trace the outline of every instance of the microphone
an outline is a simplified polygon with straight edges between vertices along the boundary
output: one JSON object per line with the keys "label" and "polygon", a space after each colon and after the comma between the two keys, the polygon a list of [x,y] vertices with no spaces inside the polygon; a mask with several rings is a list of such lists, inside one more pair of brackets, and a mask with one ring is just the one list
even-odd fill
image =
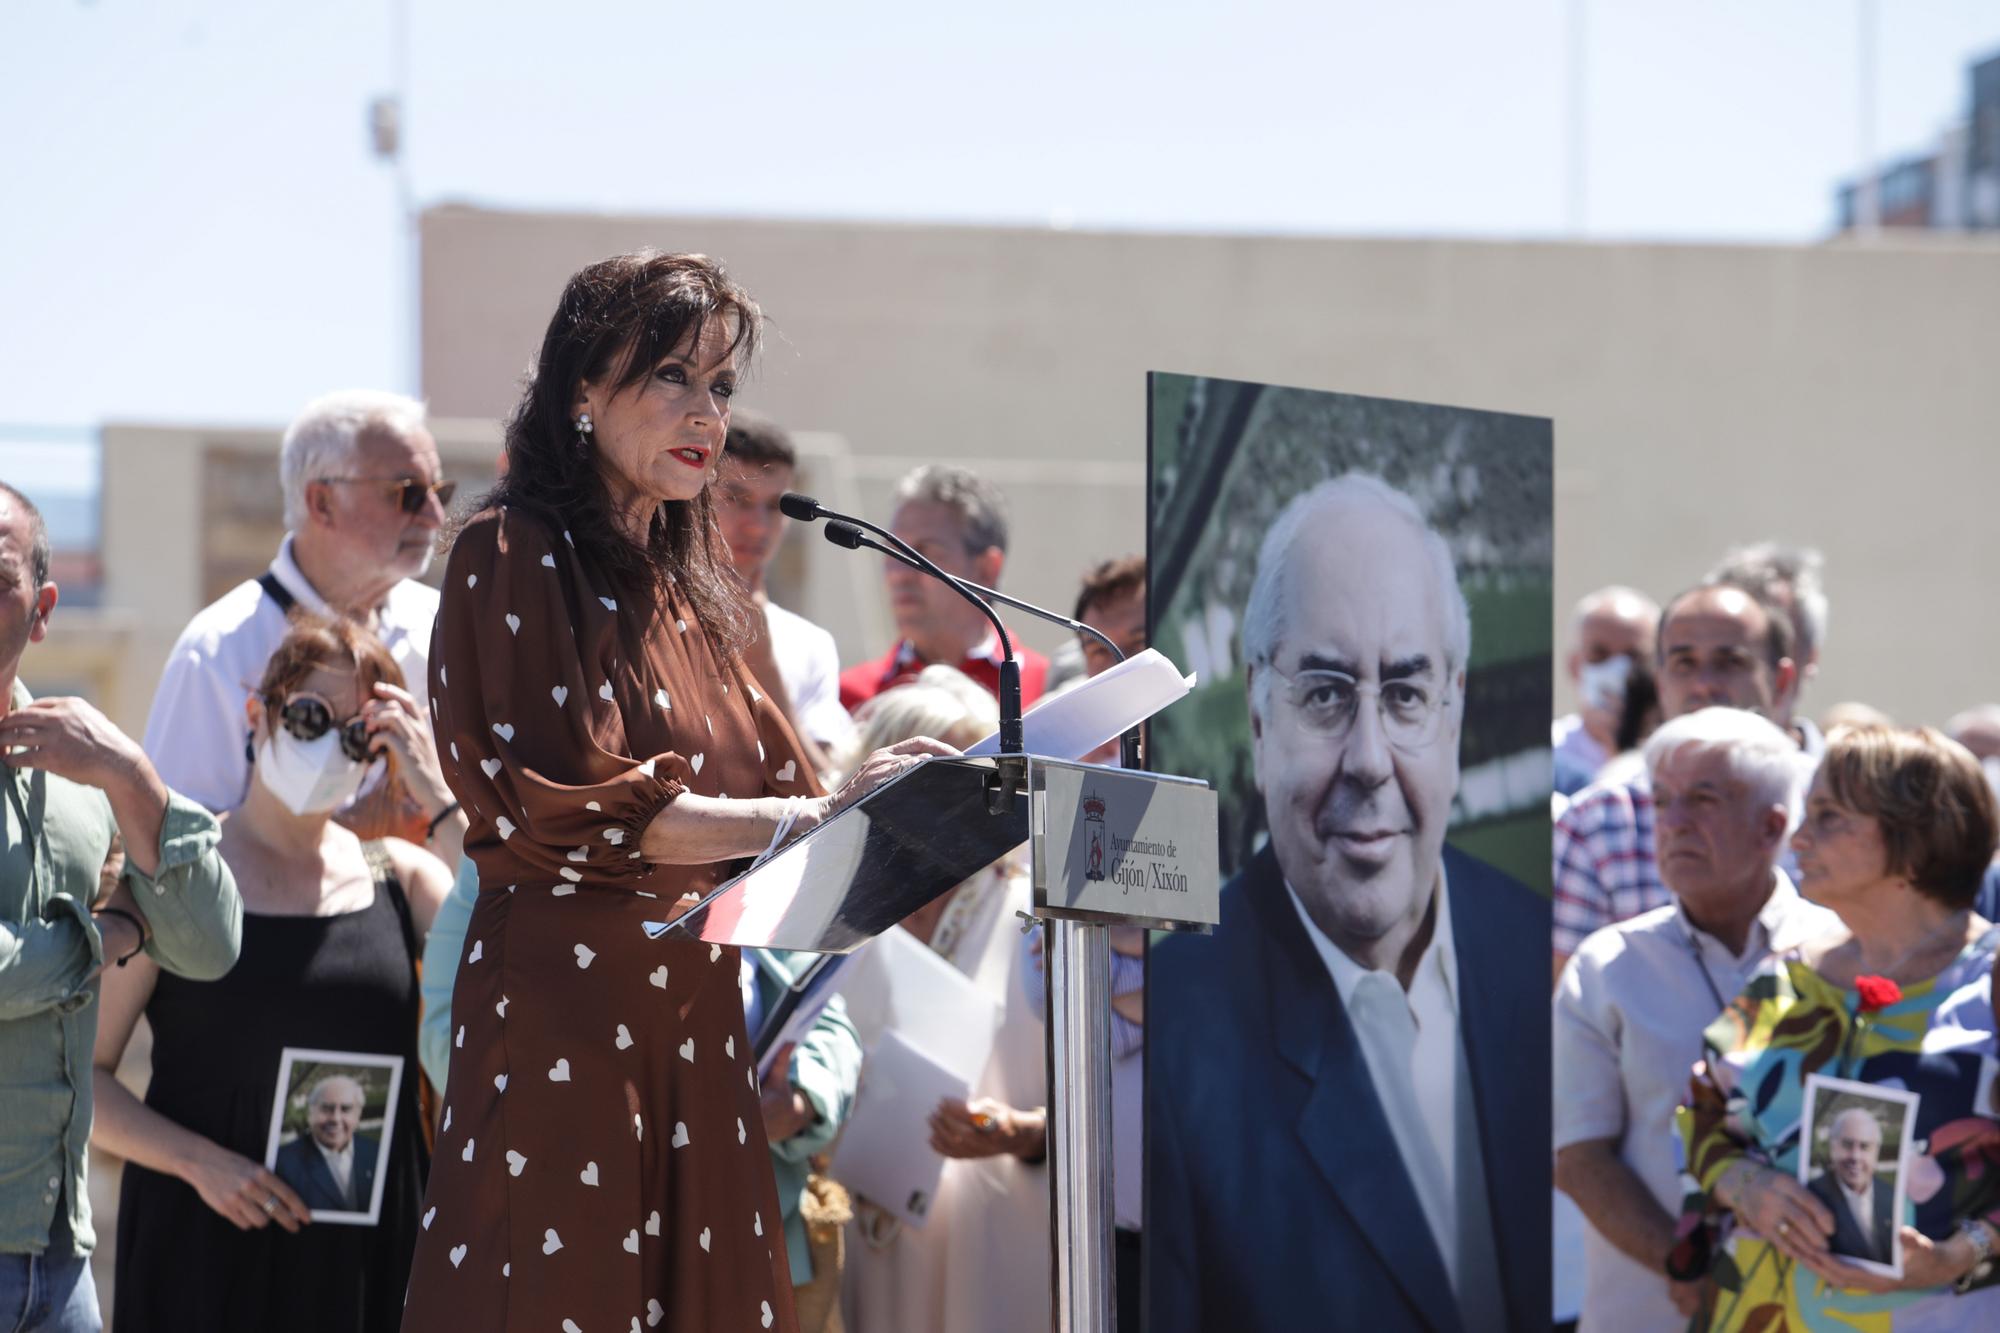
{"label": "microphone", "polygon": [[[1125,661],[1128,655],[1113,641],[1093,627],[1030,602],[966,580],[943,574],[892,533],[874,527],[856,518],[827,510],[811,497],[789,491],[780,498],[780,510],[789,517],[807,522],[823,516],[828,519],[824,532],[828,541],[851,550],[867,547],[911,567],[938,576],[985,601],[998,602],[1098,641],[1117,661]],[[1121,737],[1121,763],[1127,769],[1139,769],[1137,727]],[[868,538],[862,528],[877,532],[902,549],[892,549]],[[1003,720],[1002,745],[1005,750],[1005,733]]]}
{"label": "microphone", "polygon": [[[851,550],[866,545],[892,555],[951,587],[987,617],[997,633],[1003,651],[998,694],[1000,714],[999,747],[1002,754],[1019,754],[1024,752],[1020,668],[1009,633],[993,609],[966,582],[950,574],[890,533],[861,519],[829,510],[810,497],[789,491],[780,497],[780,510],[789,517],[808,522],[823,516],[830,520],[825,531],[828,539]],[[901,549],[891,552],[864,537],[863,530],[876,533]]]}

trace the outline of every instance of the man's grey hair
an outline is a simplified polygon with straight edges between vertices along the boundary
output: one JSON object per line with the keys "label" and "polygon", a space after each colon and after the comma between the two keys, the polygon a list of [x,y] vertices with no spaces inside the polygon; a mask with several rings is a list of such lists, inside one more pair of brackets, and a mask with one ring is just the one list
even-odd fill
{"label": "man's grey hair", "polygon": [[1650,631],[1658,619],[1661,610],[1651,597],[1633,588],[1622,585],[1608,585],[1587,594],[1578,600],[1572,614],[1572,633],[1579,633],[1583,622],[1602,608],[1609,607],[1635,612]]}
{"label": "man's grey hair", "polygon": [[48,583],[52,557],[52,551],[46,523],[39,509],[24,493],[0,480],[0,494],[8,498],[27,518],[30,572],[34,580],[36,593]]}
{"label": "man's grey hair", "polygon": [[1768,600],[1790,605],[1799,630],[1798,659],[1801,667],[1824,647],[1830,605],[1823,586],[1823,556],[1819,550],[1767,541],[1730,550],[1703,582],[1726,583],[1761,593]]}
{"label": "man's grey hair", "polygon": [[1775,723],[1749,710],[1719,705],[1703,708],[1668,721],[1655,730],[1644,747],[1643,756],[1649,778],[1655,779],[1668,756],[1692,748],[1696,753],[1721,752],[1730,779],[1741,784],[1760,808],[1780,807],[1785,811],[1787,836],[1798,827],[1807,773],[1797,742]]}
{"label": "man's grey hair", "polygon": [[286,430],[281,449],[280,478],[284,501],[284,521],[289,531],[300,532],[306,520],[306,488],[311,481],[346,475],[356,454],[360,437],[371,430],[406,440],[426,426],[426,404],[402,394],[375,390],[346,390],[328,394],[309,402]]}
{"label": "man's grey hair", "polygon": [[[1352,472],[1319,483],[1290,501],[1271,524],[1260,547],[1256,573],[1244,613],[1242,641],[1248,663],[1256,667],[1271,667],[1285,634],[1291,603],[1292,553],[1299,536],[1311,525],[1326,523],[1340,512],[1375,509],[1406,519],[1420,535],[1438,586],[1444,614],[1447,680],[1468,663],[1471,630],[1468,607],[1456,576],[1451,550],[1408,496],[1368,473]],[[1259,707],[1268,701],[1270,671],[1259,673]]]}
{"label": "man's grey hair", "polygon": [[1858,1115],[1873,1125],[1879,1139],[1887,1139],[1886,1128],[1881,1117],[1865,1107],[1850,1104],[1839,1112],[1826,1124],[1829,1135],[1837,1133],[1839,1124],[1850,1116]]}
{"label": "man's grey hair", "polygon": [[897,508],[913,501],[947,506],[959,515],[964,529],[964,542],[968,553],[976,555],[990,547],[1006,552],[1008,539],[1007,507],[1003,494],[995,485],[968,469],[942,464],[924,464],[905,476],[898,485],[894,497]]}
{"label": "man's grey hair", "polygon": [[357,1093],[357,1099],[365,1104],[368,1091],[358,1078],[346,1073],[330,1073],[317,1080],[308,1091],[308,1104],[314,1104],[319,1100],[321,1091],[333,1082],[345,1082],[351,1085]]}

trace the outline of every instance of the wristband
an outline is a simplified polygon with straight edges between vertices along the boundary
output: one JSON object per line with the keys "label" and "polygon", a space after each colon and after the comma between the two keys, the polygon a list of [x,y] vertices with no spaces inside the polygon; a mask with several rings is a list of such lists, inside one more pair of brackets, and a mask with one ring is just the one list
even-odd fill
{"label": "wristband", "polygon": [[132,913],[113,907],[103,907],[95,910],[95,915],[119,917],[129,922],[134,928],[138,936],[139,941],[132,951],[124,956],[115,960],[116,966],[123,968],[134,957],[143,951],[147,934],[144,923]]}
{"label": "wristband", "polygon": [[440,824],[449,817],[460,810],[461,806],[459,801],[453,800],[433,817],[429,823],[425,837],[426,842],[430,841],[435,835]]}
{"label": "wristband", "polygon": [[756,862],[760,863],[769,858],[783,842],[796,822],[803,798],[794,796],[787,798],[785,808],[779,819],[770,841],[762,853],[756,858]]}

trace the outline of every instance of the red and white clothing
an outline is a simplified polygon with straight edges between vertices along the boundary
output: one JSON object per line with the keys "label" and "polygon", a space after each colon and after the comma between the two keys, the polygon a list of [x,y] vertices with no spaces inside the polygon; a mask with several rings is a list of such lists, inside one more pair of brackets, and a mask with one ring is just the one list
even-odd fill
{"label": "red and white clothing", "polygon": [[[851,712],[870,699],[892,687],[913,681],[929,662],[922,659],[908,639],[899,641],[886,657],[849,668],[839,675],[840,703]],[[997,696],[1003,655],[997,635],[989,633],[985,641],[959,662],[950,664]],[[1048,660],[1015,637],[1014,648],[1020,667],[1023,709],[1031,707],[1043,692],[1049,669]]]}

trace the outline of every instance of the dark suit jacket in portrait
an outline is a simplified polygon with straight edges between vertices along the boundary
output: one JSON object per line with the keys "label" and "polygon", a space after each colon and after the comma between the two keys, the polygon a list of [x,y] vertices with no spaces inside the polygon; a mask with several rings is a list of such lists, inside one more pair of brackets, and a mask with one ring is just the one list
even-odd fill
{"label": "dark suit jacket in portrait", "polygon": [[1499,1273],[1500,1307],[1462,1311],[1328,969],[1304,930],[1268,846],[1222,890],[1221,921],[1212,936],[1178,936],[1152,949],[1147,988],[1144,1274],[1148,1333],[1193,1331],[1398,1330],[1546,1330],[1551,1320],[1548,901],[1499,871],[1446,847],[1444,854],[1459,976],[1458,1011]]}
{"label": "dark suit jacket in portrait", "polygon": [[1892,1243],[1896,1226],[1891,1218],[1894,1191],[1891,1185],[1878,1178],[1872,1191],[1873,1243],[1864,1240],[1859,1223],[1834,1173],[1826,1171],[1808,1182],[1807,1188],[1829,1207],[1836,1221],[1836,1228],[1829,1246],[1835,1254],[1887,1264],[1892,1263]]}
{"label": "dark suit jacket in portrait", "polygon": [[297,1192],[309,1209],[348,1212],[368,1212],[372,1203],[374,1182],[379,1156],[379,1143],[373,1136],[356,1133],[354,1137],[354,1167],[351,1179],[353,1199],[343,1197],[322,1154],[308,1133],[279,1148],[274,1173]]}

